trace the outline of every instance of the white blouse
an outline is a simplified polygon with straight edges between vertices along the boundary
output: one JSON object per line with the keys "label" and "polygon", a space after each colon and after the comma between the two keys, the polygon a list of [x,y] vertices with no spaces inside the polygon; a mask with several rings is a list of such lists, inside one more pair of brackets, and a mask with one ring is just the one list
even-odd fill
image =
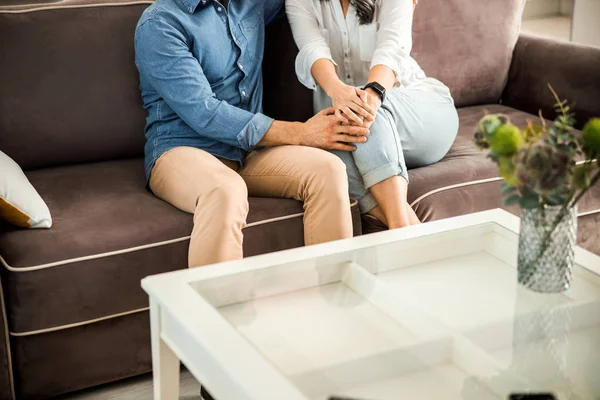
{"label": "white blouse", "polygon": [[331,105],[331,100],[315,81],[311,72],[312,65],[320,58],[330,59],[335,65],[339,78],[348,85],[363,87],[367,82],[370,70],[374,65],[384,65],[394,71],[397,80],[395,86],[420,86],[434,90],[445,96],[449,96],[449,89],[439,81],[427,77],[416,61],[411,57],[412,39],[413,0],[380,0],[376,2],[375,18],[371,24],[361,25],[355,9],[351,4],[345,19],[340,0],[286,0],[286,11],[296,43],[300,50],[295,63],[296,73],[300,82],[309,88],[315,90],[314,109],[317,112]]}

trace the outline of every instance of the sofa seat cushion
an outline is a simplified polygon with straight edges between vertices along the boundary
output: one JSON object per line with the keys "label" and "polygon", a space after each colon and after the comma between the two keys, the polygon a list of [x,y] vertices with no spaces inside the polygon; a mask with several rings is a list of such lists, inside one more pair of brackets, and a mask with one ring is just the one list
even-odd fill
{"label": "sofa seat cushion", "polygon": [[[11,331],[18,333],[40,330],[143,309],[147,306],[147,297],[140,288],[140,280],[145,276],[187,267],[187,254],[192,223],[192,216],[155,197],[144,188],[143,159],[133,159],[29,171],[27,176],[47,203],[54,218],[54,226],[48,230],[21,230],[0,224],[0,261],[3,265],[3,281]],[[244,251],[246,256],[303,246],[302,202],[284,199],[250,198],[250,211],[245,231]],[[355,224],[360,231],[360,219],[354,205]]]}
{"label": "sofa seat cushion", "polygon": [[[430,221],[497,208],[503,208],[517,215],[519,211],[517,206],[508,207],[504,206],[504,199],[500,192],[501,179],[498,174],[497,167],[485,154],[474,147],[473,136],[477,123],[487,110],[490,113],[505,113],[516,126],[525,126],[527,120],[535,121],[538,117],[501,105],[488,105],[463,108],[459,109],[460,129],[456,140],[447,156],[437,164],[410,170],[409,201],[422,221]],[[579,207],[580,216],[579,243],[590,250],[600,253],[600,244],[594,244],[593,237],[600,243],[593,221],[600,219],[600,185],[598,185],[581,200]],[[364,233],[381,230],[382,226],[374,221],[363,219]]]}

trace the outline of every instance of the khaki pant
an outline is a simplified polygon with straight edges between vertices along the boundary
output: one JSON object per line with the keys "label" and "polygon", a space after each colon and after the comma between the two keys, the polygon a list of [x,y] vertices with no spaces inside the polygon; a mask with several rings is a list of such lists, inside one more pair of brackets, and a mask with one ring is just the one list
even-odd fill
{"label": "khaki pant", "polygon": [[155,195],[182,210],[194,214],[194,226],[191,237],[189,252],[189,266],[193,267],[242,258],[243,229],[248,211],[248,196],[289,198],[304,201],[304,236],[306,245],[352,237],[352,222],[349,204],[348,187],[345,165],[334,155],[319,149],[299,146],[281,146],[250,152],[244,162],[244,167],[240,169],[237,162],[219,159],[205,151],[190,147],[177,147],[163,154],[156,162],[151,174],[150,187]]}

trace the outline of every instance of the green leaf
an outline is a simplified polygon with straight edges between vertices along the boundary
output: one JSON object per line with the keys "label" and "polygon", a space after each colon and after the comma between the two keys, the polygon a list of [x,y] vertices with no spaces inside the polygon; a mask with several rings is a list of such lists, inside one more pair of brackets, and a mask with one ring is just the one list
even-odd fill
{"label": "green leaf", "polygon": [[566,201],[566,197],[561,195],[562,194],[554,194],[547,196],[545,199],[545,203],[552,206],[563,205]]}
{"label": "green leaf", "polygon": [[529,195],[522,197],[519,201],[520,206],[525,209],[533,209],[539,207],[540,204],[539,199],[537,195]]}
{"label": "green leaf", "polygon": [[516,191],[517,189],[516,187],[509,184],[505,182],[504,181],[501,185],[501,191],[502,195],[507,195],[512,193]]}
{"label": "green leaf", "polygon": [[519,195],[515,194],[510,196],[505,200],[505,205],[509,206],[512,205],[519,203],[521,198],[520,197]]}

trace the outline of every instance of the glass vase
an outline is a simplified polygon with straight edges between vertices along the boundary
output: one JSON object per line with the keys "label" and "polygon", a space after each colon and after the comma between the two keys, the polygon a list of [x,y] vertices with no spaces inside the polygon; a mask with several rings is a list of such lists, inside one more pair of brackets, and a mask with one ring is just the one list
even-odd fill
{"label": "glass vase", "polygon": [[539,208],[522,210],[518,252],[518,280],[520,284],[536,292],[555,293],[565,291],[570,287],[572,279],[572,273],[577,235],[577,207],[570,208],[563,211],[561,206]]}

